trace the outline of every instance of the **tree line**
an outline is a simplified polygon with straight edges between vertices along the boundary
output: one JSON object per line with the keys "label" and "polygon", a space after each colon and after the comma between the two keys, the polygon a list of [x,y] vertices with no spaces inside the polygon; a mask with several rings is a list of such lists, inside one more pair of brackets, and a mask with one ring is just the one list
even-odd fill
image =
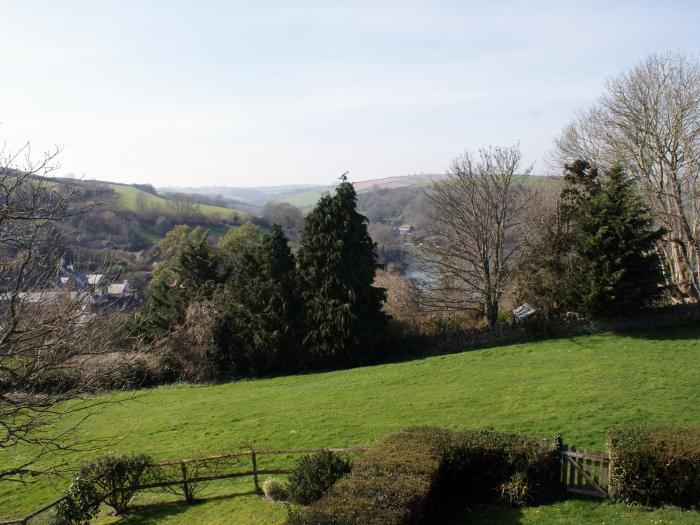
{"label": "tree line", "polygon": [[700,298],[700,214],[700,63],[682,54],[652,55],[630,70],[609,81],[602,96],[589,110],[577,115],[556,142],[555,159],[564,172],[562,188],[551,203],[523,179],[529,170],[523,167],[518,147],[490,148],[456,158],[447,179],[436,184],[427,197],[431,228],[419,254],[430,280],[423,301],[428,309],[460,315],[469,310],[483,317],[488,326],[496,323],[507,302],[511,308],[524,300],[538,308],[541,314],[595,317],[630,314],[644,307],[665,303],[696,303]]}
{"label": "tree line", "polygon": [[132,322],[140,324],[149,344],[158,347],[170,358],[175,373],[200,379],[227,376],[258,376],[284,372],[303,371],[354,365],[371,361],[383,338],[388,317],[383,313],[384,290],[373,285],[377,263],[376,247],[367,231],[367,219],[356,211],[357,196],[353,187],[344,176],[333,195],[325,194],[307,216],[296,255],[291,251],[288,238],[277,223],[266,233],[251,225],[229,230],[214,245],[205,229],[177,226],[166,235],[161,244],[164,260],[158,265],[148,289],[148,301]]}

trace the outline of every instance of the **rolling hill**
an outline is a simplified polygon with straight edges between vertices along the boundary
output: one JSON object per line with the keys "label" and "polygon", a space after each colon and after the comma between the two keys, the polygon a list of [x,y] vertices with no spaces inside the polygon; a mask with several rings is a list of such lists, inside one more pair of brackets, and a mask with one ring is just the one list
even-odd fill
{"label": "rolling hill", "polygon": [[[288,203],[303,209],[308,209],[314,206],[323,193],[332,191],[335,185],[290,185],[286,186],[256,187],[247,188],[237,187],[171,187],[163,188],[163,191],[176,191],[204,195],[219,195],[248,202],[260,206],[270,201]],[[390,190],[412,188],[421,188],[429,186],[432,182],[444,179],[447,175],[441,174],[417,174],[413,175],[396,176],[353,182],[357,193],[364,193],[379,190]],[[555,179],[547,176],[528,176],[527,184],[545,187]]]}
{"label": "rolling hill", "polygon": [[[139,211],[141,206],[148,210],[155,210],[166,211],[172,207],[172,200],[159,195],[154,195],[138,188],[129,185],[114,183],[104,183],[107,187],[111,188],[117,193],[119,205],[129,211]],[[237,215],[241,220],[249,218],[250,214],[242,211],[221,207],[204,204],[198,204],[197,207],[198,212],[209,218],[217,218],[226,219]]]}

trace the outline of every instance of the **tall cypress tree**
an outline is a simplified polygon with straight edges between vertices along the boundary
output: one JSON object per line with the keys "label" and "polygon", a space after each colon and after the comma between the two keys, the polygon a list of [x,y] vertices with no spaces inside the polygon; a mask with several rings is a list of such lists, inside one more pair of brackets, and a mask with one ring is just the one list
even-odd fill
{"label": "tall cypress tree", "polygon": [[300,317],[295,292],[295,261],[286,238],[280,226],[274,225],[270,233],[263,237],[261,245],[241,253],[238,263],[226,285],[224,300],[226,310],[224,318],[216,330],[215,337],[221,352],[222,365],[230,371],[239,375],[250,375],[257,376],[294,370],[296,366],[297,332]]}
{"label": "tall cypress tree", "polygon": [[304,347],[309,360],[307,366],[314,367],[347,366],[365,362],[374,355],[386,327],[387,317],[381,309],[385,298],[385,291],[372,285],[377,267],[376,246],[367,232],[367,219],[356,211],[357,196],[353,186],[344,175],[333,196],[325,194],[307,217],[298,254],[298,267],[299,287],[304,312],[305,328]]}
{"label": "tall cypress tree", "polygon": [[662,229],[655,229],[649,209],[636,193],[633,180],[626,175],[623,166],[616,165],[587,186],[587,192],[575,200],[576,208],[571,212],[576,234],[574,244],[579,266],[574,285],[574,293],[581,311],[589,315],[600,316],[617,315],[649,305],[660,293],[663,279],[660,261],[655,249],[657,243],[666,232]]}

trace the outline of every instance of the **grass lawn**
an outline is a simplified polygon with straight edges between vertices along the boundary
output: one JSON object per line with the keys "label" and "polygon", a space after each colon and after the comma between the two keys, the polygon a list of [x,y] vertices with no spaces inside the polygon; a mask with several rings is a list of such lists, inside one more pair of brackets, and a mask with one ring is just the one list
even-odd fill
{"label": "grass lawn", "polygon": [[[164,459],[216,453],[253,441],[257,447],[313,447],[370,444],[374,439],[404,426],[429,424],[452,428],[489,428],[551,438],[561,431],[567,444],[602,450],[606,428],[615,425],[661,425],[700,426],[700,326],[667,330],[577,337],[498,347],[395,364],[318,374],[204,386],[178,385],[110,396],[120,403],[107,405],[81,428],[86,437],[117,439],[109,450],[142,451]],[[164,495],[146,494],[137,499],[138,511],[125,518],[102,518],[111,523],[281,523],[285,515],[284,506],[264,502],[251,493],[251,479],[222,483],[211,488],[209,500],[188,508]],[[455,523],[543,523],[547,524],[618,523],[658,523],[699,524],[700,513],[667,509],[650,512],[623,506],[580,501],[570,501],[523,510],[479,508]],[[27,486],[0,485],[0,517],[20,516],[66,490],[67,480],[43,480]],[[82,460],[79,453],[66,458],[74,464]],[[169,498],[171,504],[153,505]]]}

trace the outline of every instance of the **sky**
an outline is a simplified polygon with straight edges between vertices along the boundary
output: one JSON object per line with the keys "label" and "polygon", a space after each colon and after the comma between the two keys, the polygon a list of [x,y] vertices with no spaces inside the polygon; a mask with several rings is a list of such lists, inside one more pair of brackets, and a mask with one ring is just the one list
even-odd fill
{"label": "sky", "polygon": [[34,154],[61,145],[60,173],[92,179],[171,186],[255,186],[303,183],[330,184],[348,170],[352,181],[419,173],[443,173],[458,154],[490,145],[520,145],[525,165],[542,175],[555,169],[545,161],[557,136],[576,111],[587,108],[603,91],[606,79],[627,70],[652,52],[683,51],[692,55],[700,53],[700,1],[421,1],[199,1],[0,0],[0,142],[10,152],[30,141]]}

